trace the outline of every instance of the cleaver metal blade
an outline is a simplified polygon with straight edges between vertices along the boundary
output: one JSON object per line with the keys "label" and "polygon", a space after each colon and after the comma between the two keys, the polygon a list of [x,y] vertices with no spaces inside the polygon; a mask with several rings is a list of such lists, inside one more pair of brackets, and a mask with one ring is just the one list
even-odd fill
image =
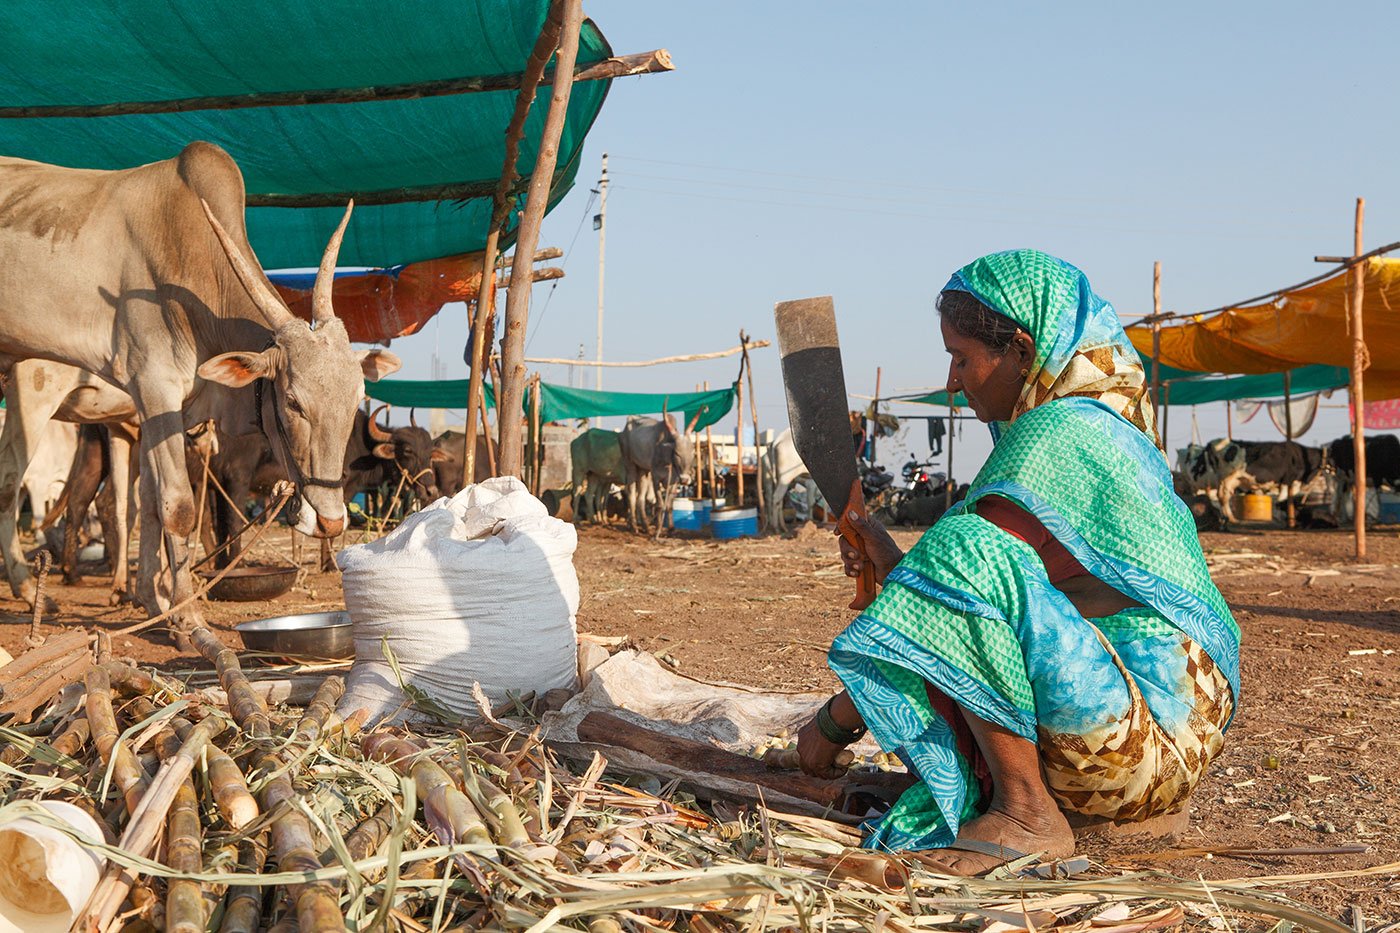
{"label": "cleaver metal blade", "polygon": [[832,297],[828,296],[780,302],[775,305],[775,320],[793,439],[796,451],[828,503],[839,510],[838,529],[844,538],[861,552],[864,567],[857,581],[857,594],[851,609],[865,609],[875,596],[874,569],[849,519],[850,512],[865,516],[865,504],[860,484],[855,450],[850,427],[846,389]]}

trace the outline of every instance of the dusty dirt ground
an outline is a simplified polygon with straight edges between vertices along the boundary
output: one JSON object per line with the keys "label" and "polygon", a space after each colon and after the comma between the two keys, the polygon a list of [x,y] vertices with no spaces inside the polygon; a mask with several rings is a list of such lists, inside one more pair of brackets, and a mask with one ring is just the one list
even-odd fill
{"label": "dusty dirt ground", "polygon": [[[1244,631],[1242,708],[1228,735],[1227,745],[1193,800],[1192,829],[1177,849],[1165,851],[1092,843],[1085,854],[1116,870],[1163,870],[1180,877],[1233,878],[1266,875],[1307,875],[1284,890],[1351,924],[1358,907],[1369,930],[1400,919],[1400,870],[1330,880],[1326,874],[1400,863],[1400,531],[1376,528],[1369,537],[1369,564],[1351,561],[1352,538],[1340,532],[1266,530],[1202,536],[1215,574]],[[584,528],[576,561],[583,590],[579,629],[603,635],[626,635],[642,648],[671,658],[685,674],[778,689],[837,689],[824,661],[825,647],[849,618],[850,583],[841,575],[831,534],[807,527],[795,537],[725,542],[696,538],[652,540],[610,529]],[[245,618],[342,607],[338,577],[309,569],[292,593],[270,603],[210,603],[205,616],[221,634]],[[49,586],[62,610],[45,624],[86,624],[115,632],[142,619],[133,608],[109,608],[106,581],[94,575],[79,587]],[[158,632],[114,636],[115,653],[166,666],[192,667]],[[19,654],[29,617],[17,599],[0,598],[0,646]],[[278,527],[254,551],[260,561],[291,557],[290,533]],[[1324,855],[1204,854],[1195,848],[1320,849]],[[1364,845],[1365,852],[1335,855],[1327,850]],[[895,533],[906,547],[917,538],[914,532]],[[316,560],[309,547],[302,556],[308,569]]]}

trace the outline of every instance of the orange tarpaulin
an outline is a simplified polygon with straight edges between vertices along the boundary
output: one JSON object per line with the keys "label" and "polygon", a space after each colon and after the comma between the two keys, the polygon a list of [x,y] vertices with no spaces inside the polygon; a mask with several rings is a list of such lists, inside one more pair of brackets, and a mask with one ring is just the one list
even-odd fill
{"label": "orange tarpaulin", "polygon": [[[1320,282],[1286,293],[1267,303],[1233,308],[1209,317],[1197,316],[1182,323],[1160,328],[1160,362],[1171,367],[1205,373],[1258,374],[1283,371],[1310,364],[1350,367],[1353,345],[1348,324],[1348,276],[1342,273]],[[1367,401],[1400,397],[1400,260],[1375,256],[1364,263],[1363,333],[1372,364],[1365,372],[1364,387]],[[1136,324],[1127,331],[1137,350],[1151,358],[1153,340],[1150,326]]]}
{"label": "orange tarpaulin", "polygon": [[[367,343],[379,342],[416,333],[448,302],[476,300],[480,289],[482,252],[475,252],[413,263],[396,270],[384,270],[338,277],[334,284],[334,306],[337,314],[344,323],[352,342]],[[273,284],[296,316],[311,320],[311,291]]]}

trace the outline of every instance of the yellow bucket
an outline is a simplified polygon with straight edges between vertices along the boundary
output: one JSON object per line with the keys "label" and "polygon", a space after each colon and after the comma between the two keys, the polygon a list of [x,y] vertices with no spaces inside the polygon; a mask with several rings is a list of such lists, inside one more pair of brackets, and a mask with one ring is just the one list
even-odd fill
{"label": "yellow bucket", "polygon": [[1251,493],[1243,496],[1243,520],[1254,522],[1268,522],[1273,520],[1273,501],[1271,497],[1265,494]]}

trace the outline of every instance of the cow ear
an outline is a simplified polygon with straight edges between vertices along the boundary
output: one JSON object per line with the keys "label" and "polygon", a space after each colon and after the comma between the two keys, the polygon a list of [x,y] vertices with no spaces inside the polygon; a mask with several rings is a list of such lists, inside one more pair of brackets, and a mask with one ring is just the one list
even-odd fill
{"label": "cow ear", "polygon": [[434,448],[430,456],[430,462],[441,462],[451,460],[453,459],[451,455],[445,451],[439,448]]}
{"label": "cow ear", "polygon": [[259,378],[270,377],[275,371],[277,360],[274,349],[256,353],[239,351],[223,353],[213,357],[203,363],[196,371],[199,377],[211,382],[234,388],[241,388]]}
{"label": "cow ear", "polygon": [[367,381],[375,382],[397,371],[401,366],[401,361],[396,355],[386,350],[375,349],[360,351],[358,355],[364,377]]}
{"label": "cow ear", "polygon": [[390,442],[383,442],[375,445],[372,449],[374,456],[380,459],[389,460],[393,460],[395,457],[394,445]]}

